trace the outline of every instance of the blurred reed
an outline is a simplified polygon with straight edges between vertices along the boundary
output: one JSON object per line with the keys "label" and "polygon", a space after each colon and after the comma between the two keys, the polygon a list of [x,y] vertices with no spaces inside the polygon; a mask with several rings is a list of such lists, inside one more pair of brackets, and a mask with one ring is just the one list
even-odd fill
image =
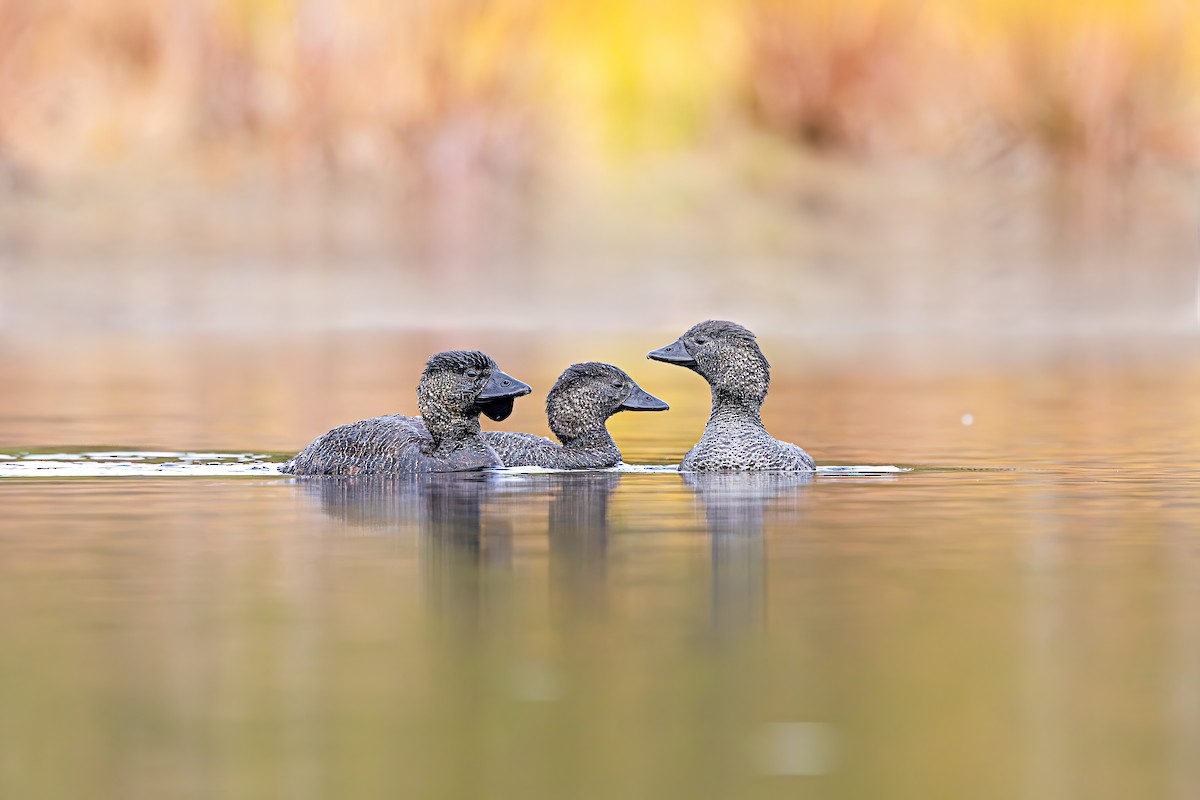
{"label": "blurred reed", "polygon": [[120,0],[116,4],[101,0],[0,0],[0,121],[0,142],[10,142],[9,156],[46,170],[84,171],[123,160],[192,157],[211,167],[233,156],[262,157],[287,171],[387,166],[410,171],[518,170],[526,163],[532,138],[529,58],[533,5],[522,0],[340,3],[335,0]]}
{"label": "blurred reed", "polygon": [[1086,3],[1041,3],[1030,0],[986,0],[978,16],[964,16],[957,21],[960,51],[970,57],[967,73],[975,87],[975,120],[987,120],[1008,149],[1029,145],[1058,164],[1125,168],[1143,160],[1196,163],[1197,149],[1200,36],[1200,6],[1183,0],[1102,0]]}
{"label": "blurred reed", "polygon": [[705,2],[616,0],[601,4],[565,0],[0,0],[0,171],[74,175],[133,165],[192,164],[208,172],[253,159],[289,174],[380,170],[448,182],[479,175],[519,181],[535,170],[671,149],[703,148],[718,132],[767,132],[807,150],[944,159],[977,152],[1034,154],[1049,164],[1119,169],[1146,160],[1195,164],[1198,148],[1200,10],[1185,0],[1101,0],[1085,3],[981,0],[967,4],[888,0],[709,0]]}
{"label": "blurred reed", "polygon": [[851,3],[835,3],[822,0],[755,0],[747,6],[747,53],[744,80],[750,114],[757,123],[805,146],[819,149],[873,151],[900,143],[915,124],[919,115],[921,53],[916,49],[920,33],[919,5],[909,0],[861,0]]}

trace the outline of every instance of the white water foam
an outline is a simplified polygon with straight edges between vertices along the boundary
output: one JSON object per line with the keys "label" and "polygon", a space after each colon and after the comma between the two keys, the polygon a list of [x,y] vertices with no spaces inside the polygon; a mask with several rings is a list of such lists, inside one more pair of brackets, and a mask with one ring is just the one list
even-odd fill
{"label": "white water foam", "polygon": [[[650,474],[663,473],[678,474],[678,465],[633,465],[621,463],[613,467],[591,470],[586,472],[626,473],[646,473]],[[581,473],[577,470],[556,469],[533,466],[520,466],[518,467],[506,467],[495,470],[496,474],[517,476],[522,475],[553,474],[562,474]]]}
{"label": "white water foam", "polygon": [[[248,452],[237,453],[149,451],[93,451],[76,453],[32,453],[0,454],[0,478],[72,477],[195,476],[212,477],[254,475],[284,475],[279,470],[280,464],[269,460],[269,455]],[[908,468],[892,466],[836,466],[817,466],[816,475],[832,477],[867,476],[909,472]],[[678,474],[678,465],[634,465],[621,463],[614,467],[598,471],[626,474]],[[495,475],[516,477],[526,475],[570,473],[575,471],[550,469],[538,467],[512,467],[494,470]]]}
{"label": "white water foam", "polygon": [[[888,465],[829,465],[816,467],[815,474],[821,476],[837,477],[842,476],[871,476],[911,472],[911,468]],[[600,472],[646,474],[675,474],[679,472],[678,465],[643,465],[621,463],[614,467],[591,471]],[[511,467],[495,470],[501,475],[556,474],[577,472],[573,470],[563,470],[529,466],[530,467]],[[734,471],[726,474],[753,474]]]}
{"label": "white water foam", "polygon": [[265,460],[269,455],[250,453],[215,453],[152,451],[104,451],[106,452],[0,454],[0,478],[81,477],[181,476],[207,476],[268,475],[279,474],[279,464]]}
{"label": "white water foam", "polygon": [[888,465],[829,465],[816,467],[816,474],[826,476],[855,476],[889,474],[912,472],[911,468]]}

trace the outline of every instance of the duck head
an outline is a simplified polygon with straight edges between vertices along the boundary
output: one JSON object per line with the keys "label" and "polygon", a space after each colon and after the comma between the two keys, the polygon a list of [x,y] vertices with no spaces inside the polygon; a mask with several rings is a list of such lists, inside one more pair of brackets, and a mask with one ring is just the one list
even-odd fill
{"label": "duck head", "polygon": [[572,365],[565,370],[547,395],[547,415],[551,429],[564,443],[603,426],[608,418],[621,411],[668,411],[668,404],[644,391],[635,381],[622,370],[612,365],[598,362],[587,362]]}
{"label": "duck head", "polygon": [[767,394],[770,379],[769,364],[759,348],[754,334],[743,326],[724,320],[709,320],[695,325],[673,343],[648,353],[648,358],[685,367],[698,373],[708,381],[715,394],[747,402],[761,403]]}
{"label": "duck head", "polygon": [[428,360],[418,388],[418,406],[430,432],[437,439],[458,432],[469,434],[478,432],[478,416],[481,412],[494,421],[502,421],[510,415],[516,398],[531,393],[528,385],[501,371],[493,359],[479,351],[448,351],[435,354]]}

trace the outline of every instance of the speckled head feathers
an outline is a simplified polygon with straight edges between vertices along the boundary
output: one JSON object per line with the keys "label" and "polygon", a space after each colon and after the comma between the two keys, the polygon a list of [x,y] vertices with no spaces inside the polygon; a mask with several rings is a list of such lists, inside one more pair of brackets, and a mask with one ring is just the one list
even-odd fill
{"label": "speckled head feathers", "polygon": [[[435,439],[462,439],[478,433],[480,409],[476,403],[476,397],[486,381],[499,368],[490,357],[479,351],[447,351],[434,354],[428,360],[417,390],[418,406],[427,429]],[[480,374],[471,376],[466,373],[476,369]]]}
{"label": "speckled head feathers", "polygon": [[632,380],[620,369],[612,365],[599,362],[584,362],[571,365],[557,379],[547,396],[547,413],[552,429],[556,431],[565,424],[574,427],[600,424],[613,413],[628,394]]}
{"label": "speckled head feathers", "polygon": [[559,377],[557,383],[566,383],[592,379],[619,378],[628,380],[628,375],[622,370],[610,364],[599,362],[584,362],[570,365]]}
{"label": "speckled head feathers", "polygon": [[458,350],[442,352],[435,354],[428,359],[423,375],[425,377],[437,372],[460,372],[468,369],[491,370],[497,369],[497,364],[492,358],[480,351],[463,351]]}
{"label": "speckled head feathers", "polygon": [[547,395],[546,406],[548,420],[552,431],[565,443],[586,432],[602,428],[606,419],[619,410],[621,404],[629,395],[631,386],[637,385],[623,371],[613,365],[597,362],[586,362],[570,365],[559,377]]}
{"label": "speckled head feathers", "polygon": [[677,341],[692,359],[690,363],[676,362],[697,372],[708,380],[715,393],[728,397],[735,397],[747,402],[760,404],[767,394],[770,378],[770,365],[759,346],[754,333],[739,324],[724,320],[708,320],[694,325]]}
{"label": "speckled head feathers", "polygon": [[[733,322],[724,320],[708,320],[695,325],[684,334],[684,338],[693,340],[697,337],[707,337],[748,344],[761,353],[758,346],[755,334],[743,326]],[[767,362],[764,356],[763,361]],[[769,362],[765,365],[769,367]]]}

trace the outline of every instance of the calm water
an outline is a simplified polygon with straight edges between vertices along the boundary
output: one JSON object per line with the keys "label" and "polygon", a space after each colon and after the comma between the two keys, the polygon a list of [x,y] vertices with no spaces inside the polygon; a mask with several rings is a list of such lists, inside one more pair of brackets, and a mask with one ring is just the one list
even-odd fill
{"label": "calm water", "polygon": [[[689,476],[668,471],[574,474],[494,474],[307,482],[276,474],[270,464],[338,422],[413,408],[413,383],[426,353],[472,341],[441,335],[349,334],[305,340],[246,342],[215,339],[3,341],[0,452],[48,466],[0,482],[0,797],[826,798],[1193,798],[1200,791],[1200,349],[1194,339],[993,346],[871,344],[855,350],[764,340],[777,372],[765,418],[775,433],[806,445],[821,464],[900,464],[917,468],[900,474]],[[708,398],[700,380],[684,371],[643,361],[645,349],[671,340],[667,330],[641,341],[547,343],[535,337],[488,338],[487,350],[541,396],[565,364],[588,357],[614,361],[673,406],[667,414],[620,415],[611,425],[631,464],[675,461],[700,433]],[[102,465],[156,450],[159,462],[189,451],[192,465],[83,478],[50,462]],[[545,431],[539,400],[529,400],[500,428]]]}

